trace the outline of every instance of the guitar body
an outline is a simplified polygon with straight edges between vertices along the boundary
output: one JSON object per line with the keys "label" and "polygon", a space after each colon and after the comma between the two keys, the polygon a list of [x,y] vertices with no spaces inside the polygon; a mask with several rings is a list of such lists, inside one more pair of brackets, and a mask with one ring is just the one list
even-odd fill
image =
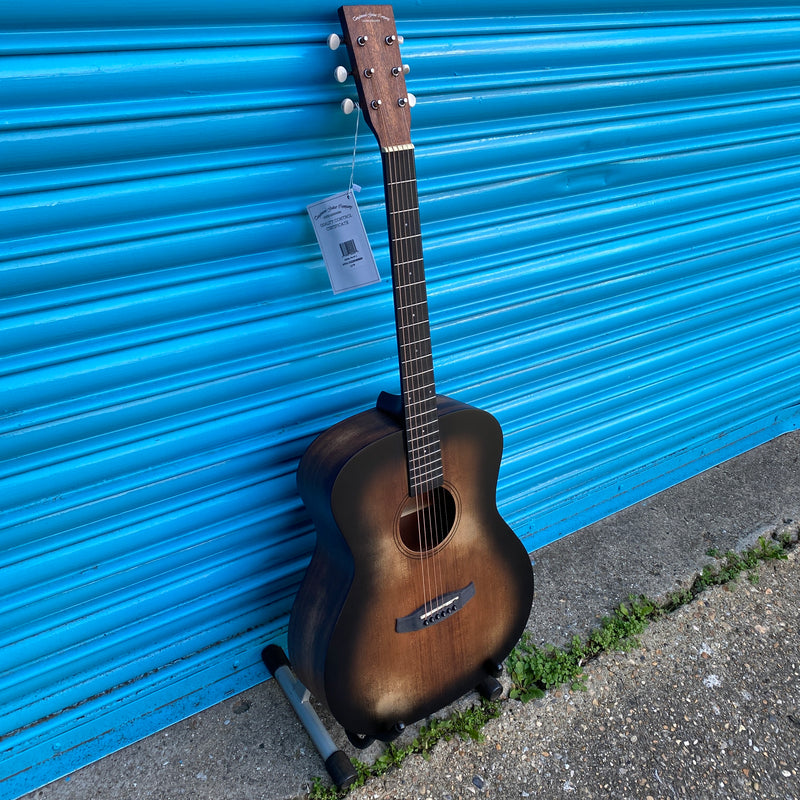
{"label": "guitar body", "polygon": [[[349,732],[389,740],[403,724],[423,718],[471,690],[501,664],[525,628],[532,600],[532,570],[525,548],[499,515],[495,497],[503,437],[497,421],[488,413],[442,396],[438,397],[438,415],[444,483],[427,501],[410,498],[402,422],[375,408],[342,421],[319,436],[306,451],[298,471],[298,488],[318,530],[317,546],[293,609],[289,632],[289,651],[298,676]],[[429,529],[423,539],[410,532],[420,527]]]}

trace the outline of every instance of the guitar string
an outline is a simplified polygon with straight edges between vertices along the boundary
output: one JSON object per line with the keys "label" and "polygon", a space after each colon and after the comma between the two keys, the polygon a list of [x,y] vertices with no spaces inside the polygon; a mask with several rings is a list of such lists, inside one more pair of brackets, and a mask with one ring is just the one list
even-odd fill
{"label": "guitar string", "polygon": [[398,341],[402,366],[401,392],[403,399],[409,491],[414,495],[415,516],[420,554],[420,571],[424,608],[428,613],[431,595],[428,589],[429,577],[424,551],[427,544],[427,535],[425,523],[421,518],[420,496],[415,485],[419,469],[417,454],[414,444],[413,417],[413,390],[408,361],[408,341],[412,323],[410,304],[410,282],[405,280],[405,273],[411,269],[411,264],[405,243],[407,239],[402,238],[402,225],[400,217],[407,214],[408,208],[400,193],[403,186],[399,162],[400,156],[397,151],[389,151],[386,156],[393,209],[397,214],[389,214],[398,273],[396,277],[397,305],[400,325]]}
{"label": "guitar string", "polygon": [[[423,507],[418,517],[422,523],[424,547],[421,557],[426,563],[431,593],[431,604],[441,593],[441,580],[438,574],[438,560],[432,552],[438,543],[442,524],[438,508],[440,493],[436,491],[436,448],[431,452],[434,425],[429,391],[433,376],[429,347],[420,337],[420,326],[428,321],[425,291],[422,245],[418,219],[411,210],[415,207],[416,178],[414,168],[414,151],[410,148],[396,153],[401,166],[396,172],[403,176],[400,188],[401,203],[417,224],[409,236],[409,229],[403,230],[402,249],[404,259],[413,263],[412,282],[408,289],[408,298],[417,310],[413,327],[413,335],[407,345],[407,355],[412,361],[411,369],[407,370],[410,394],[415,409],[419,408],[418,412],[411,415],[413,439],[418,481],[423,492],[418,502]],[[419,319],[419,309],[425,303],[424,321]]]}
{"label": "guitar string", "polygon": [[[415,242],[419,259],[418,282],[415,286],[417,298],[425,301],[426,341],[420,343],[424,354],[426,373],[421,374],[420,399],[425,405],[424,424],[419,432],[425,455],[421,456],[426,484],[426,517],[430,530],[430,539],[426,554],[431,566],[434,599],[443,593],[440,571],[440,557],[433,552],[439,543],[443,530],[444,521],[440,512],[440,504],[443,493],[437,491],[437,453],[438,427],[435,409],[435,396],[429,397],[429,391],[433,383],[433,368],[426,286],[424,279],[424,266],[419,215],[417,210],[417,225]],[[414,150],[410,149],[404,152],[406,166],[406,187],[408,207],[419,207],[418,202]],[[427,407],[433,404],[433,410]]]}
{"label": "guitar string", "polygon": [[[419,297],[419,254],[411,245],[417,239],[409,239],[408,217],[413,217],[408,170],[406,164],[410,150],[395,151],[395,158],[398,162],[396,172],[401,181],[397,192],[399,203],[403,210],[404,224],[399,231],[403,237],[399,241],[403,260],[407,265],[403,275],[408,274],[410,280],[406,282],[404,297],[409,327],[404,329],[406,366],[405,372],[409,406],[407,417],[409,445],[412,456],[412,471],[414,475],[414,488],[421,566],[426,576],[429,589],[425,596],[426,612],[430,612],[437,593],[428,553],[432,544],[432,521],[430,517],[430,506],[427,494],[426,465],[420,446],[419,434],[420,414],[423,410],[424,391],[418,384],[419,376],[414,345],[419,343],[419,312],[417,304]],[[412,230],[411,236],[417,232]]]}
{"label": "guitar string", "polygon": [[[450,547],[432,552],[449,534],[450,520],[447,510],[447,491],[444,485],[444,462],[441,450],[441,439],[436,397],[434,393],[432,400],[433,404],[432,414],[426,407],[425,418],[425,430],[421,432],[428,449],[425,477],[428,502],[426,518],[432,528],[429,548],[423,557],[432,563],[432,601],[454,587],[447,585],[447,577],[450,573],[452,554]],[[415,151],[411,148],[401,152],[405,162],[405,174],[406,208],[416,208],[416,239],[419,260],[415,288],[418,299],[424,295],[427,344],[424,345],[427,376],[422,378],[420,389],[423,397],[427,397],[427,386],[434,384],[432,349],[424,267],[418,193],[415,164]],[[459,654],[459,663],[466,663],[465,642],[460,618],[454,618],[449,623],[452,627],[450,641]],[[441,468],[441,476],[436,475]]]}
{"label": "guitar string", "polygon": [[412,333],[406,347],[408,358],[413,360],[408,371],[408,384],[411,401],[413,405],[410,417],[418,488],[422,492],[417,494],[418,519],[422,529],[422,550],[420,554],[427,575],[430,593],[426,601],[431,606],[426,610],[431,611],[436,598],[441,594],[437,573],[437,561],[430,552],[435,548],[437,528],[435,499],[430,456],[425,454],[426,435],[423,428],[430,432],[430,419],[429,400],[427,396],[428,379],[432,371],[425,362],[425,370],[420,370],[419,351],[412,348],[425,345],[420,340],[420,327],[427,319],[419,320],[419,306],[424,300],[424,271],[418,219],[411,210],[418,204],[414,202],[415,178],[413,171],[413,149],[398,151],[396,157],[400,163],[397,173],[403,177],[399,192],[402,205],[416,223],[416,230],[412,230],[413,238],[402,238],[403,258],[413,265],[409,271],[412,279],[405,296],[416,310],[411,328],[406,329]]}
{"label": "guitar string", "polygon": [[[427,364],[421,360],[420,321],[419,317],[424,292],[422,256],[418,230],[411,230],[411,237],[403,240],[407,257],[413,261],[413,281],[409,287],[409,295],[415,311],[415,323],[411,329],[412,336],[408,346],[408,354],[411,359],[410,384],[415,412],[413,416],[413,433],[418,479],[422,492],[419,496],[425,547],[421,555],[427,567],[431,592],[431,605],[439,594],[435,571],[436,562],[431,553],[436,541],[436,525],[433,517],[431,476],[429,458],[426,454],[425,422],[429,425],[429,416],[427,396]],[[397,152],[402,165],[403,182],[401,186],[404,208],[411,210],[415,204],[413,197],[414,182],[410,168],[413,164],[413,150],[409,149]],[[413,212],[409,212],[413,220]]]}
{"label": "guitar string", "polygon": [[[426,428],[423,432],[429,455],[427,459],[430,468],[427,475],[430,509],[429,516],[432,521],[432,532],[431,551],[439,545],[448,536],[450,520],[447,509],[447,491],[444,485],[444,464],[441,448],[441,439],[436,397],[434,393],[432,398],[433,410],[426,412]],[[429,555],[432,565],[434,592],[434,598],[441,596],[449,588],[446,581],[449,570],[451,551],[446,548]],[[414,150],[409,150],[406,155],[409,198],[409,207],[419,207]],[[426,282],[422,279],[419,284],[420,292],[425,295],[427,328],[426,361],[429,371],[429,384],[434,385],[432,346],[427,300]],[[421,227],[417,210],[417,228],[420,263],[420,279],[424,277],[424,266]],[[456,635],[453,640],[462,644],[460,637]],[[456,627],[461,628],[455,620]]]}

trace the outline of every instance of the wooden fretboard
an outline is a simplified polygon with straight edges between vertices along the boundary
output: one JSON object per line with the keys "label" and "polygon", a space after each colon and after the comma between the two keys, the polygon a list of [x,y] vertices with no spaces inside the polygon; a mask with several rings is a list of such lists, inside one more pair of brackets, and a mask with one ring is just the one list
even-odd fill
{"label": "wooden fretboard", "polygon": [[397,337],[406,440],[406,451],[410,496],[416,496],[442,485],[443,475],[423,257],[413,144],[406,144],[382,149],[384,180],[392,272]]}

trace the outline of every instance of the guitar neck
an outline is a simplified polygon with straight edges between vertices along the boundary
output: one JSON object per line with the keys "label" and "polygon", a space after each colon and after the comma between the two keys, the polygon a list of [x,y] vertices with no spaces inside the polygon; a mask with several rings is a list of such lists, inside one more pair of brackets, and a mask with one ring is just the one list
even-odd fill
{"label": "guitar neck", "polygon": [[413,147],[410,143],[382,148],[382,154],[398,349],[405,428],[409,487],[411,496],[419,495],[443,484],[443,477],[429,321]]}

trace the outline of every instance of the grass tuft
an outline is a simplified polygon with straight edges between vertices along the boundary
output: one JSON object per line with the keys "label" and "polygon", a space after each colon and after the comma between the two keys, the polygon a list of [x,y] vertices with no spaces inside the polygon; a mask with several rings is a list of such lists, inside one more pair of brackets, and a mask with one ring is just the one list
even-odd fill
{"label": "grass tuft", "polygon": [[403,747],[390,742],[384,751],[371,766],[353,758],[353,763],[357,772],[357,779],[349,788],[340,790],[329,784],[325,784],[320,777],[314,777],[309,795],[310,800],[338,800],[346,795],[351,789],[364,785],[369,779],[379,777],[395,767],[399,767],[408,756],[417,754],[427,759],[435,745],[442,740],[448,741],[457,736],[474,741],[481,741],[483,737],[482,729],[489,720],[499,716],[501,709],[500,702],[484,700],[462,711],[457,711],[447,718],[433,718],[423,725],[415,739]]}

